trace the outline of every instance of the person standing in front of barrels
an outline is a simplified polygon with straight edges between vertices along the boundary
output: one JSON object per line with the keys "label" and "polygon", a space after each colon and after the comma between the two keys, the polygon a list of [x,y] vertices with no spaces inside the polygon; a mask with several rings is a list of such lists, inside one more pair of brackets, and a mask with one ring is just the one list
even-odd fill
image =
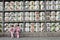
{"label": "person standing in front of barrels", "polygon": [[14,36],[14,34],[15,30],[14,25],[10,25],[12,26],[9,28],[10,35],[11,33],[11,38],[15,37]]}
{"label": "person standing in front of barrels", "polygon": [[20,28],[18,24],[15,28],[16,37],[19,38],[20,30]]}

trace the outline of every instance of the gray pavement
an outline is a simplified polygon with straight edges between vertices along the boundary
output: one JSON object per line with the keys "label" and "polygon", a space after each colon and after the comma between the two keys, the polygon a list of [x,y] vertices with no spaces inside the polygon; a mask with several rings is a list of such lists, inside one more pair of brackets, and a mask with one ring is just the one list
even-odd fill
{"label": "gray pavement", "polygon": [[0,40],[60,40],[60,37],[26,37],[16,38],[4,37],[0,37]]}

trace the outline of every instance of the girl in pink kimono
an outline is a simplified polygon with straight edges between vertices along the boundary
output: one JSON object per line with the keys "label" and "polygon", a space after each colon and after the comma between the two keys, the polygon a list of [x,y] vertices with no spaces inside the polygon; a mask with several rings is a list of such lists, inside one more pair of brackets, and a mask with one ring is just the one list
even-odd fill
{"label": "girl in pink kimono", "polygon": [[15,29],[13,24],[12,26],[11,24],[11,29],[10,27],[9,31],[11,35],[11,38],[15,37],[14,36]]}
{"label": "girl in pink kimono", "polygon": [[18,24],[15,29],[17,39],[18,37],[19,39],[20,29],[19,25]]}

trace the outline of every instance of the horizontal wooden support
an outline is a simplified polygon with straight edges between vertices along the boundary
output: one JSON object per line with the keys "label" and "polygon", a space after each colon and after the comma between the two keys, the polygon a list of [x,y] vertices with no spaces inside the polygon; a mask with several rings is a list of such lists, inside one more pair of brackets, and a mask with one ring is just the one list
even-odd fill
{"label": "horizontal wooden support", "polygon": [[[20,35],[20,37],[60,37],[60,32],[21,32]],[[0,33],[0,37],[10,37],[10,33]]]}

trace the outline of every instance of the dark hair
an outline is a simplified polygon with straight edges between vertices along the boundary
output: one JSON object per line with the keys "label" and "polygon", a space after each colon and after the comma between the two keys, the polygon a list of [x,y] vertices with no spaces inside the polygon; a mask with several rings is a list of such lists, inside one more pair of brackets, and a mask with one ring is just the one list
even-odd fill
{"label": "dark hair", "polygon": [[14,27],[14,25],[11,25],[11,27]]}
{"label": "dark hair", "polygon": [[20,24],[16,25],[19,26],[19,25]]}

